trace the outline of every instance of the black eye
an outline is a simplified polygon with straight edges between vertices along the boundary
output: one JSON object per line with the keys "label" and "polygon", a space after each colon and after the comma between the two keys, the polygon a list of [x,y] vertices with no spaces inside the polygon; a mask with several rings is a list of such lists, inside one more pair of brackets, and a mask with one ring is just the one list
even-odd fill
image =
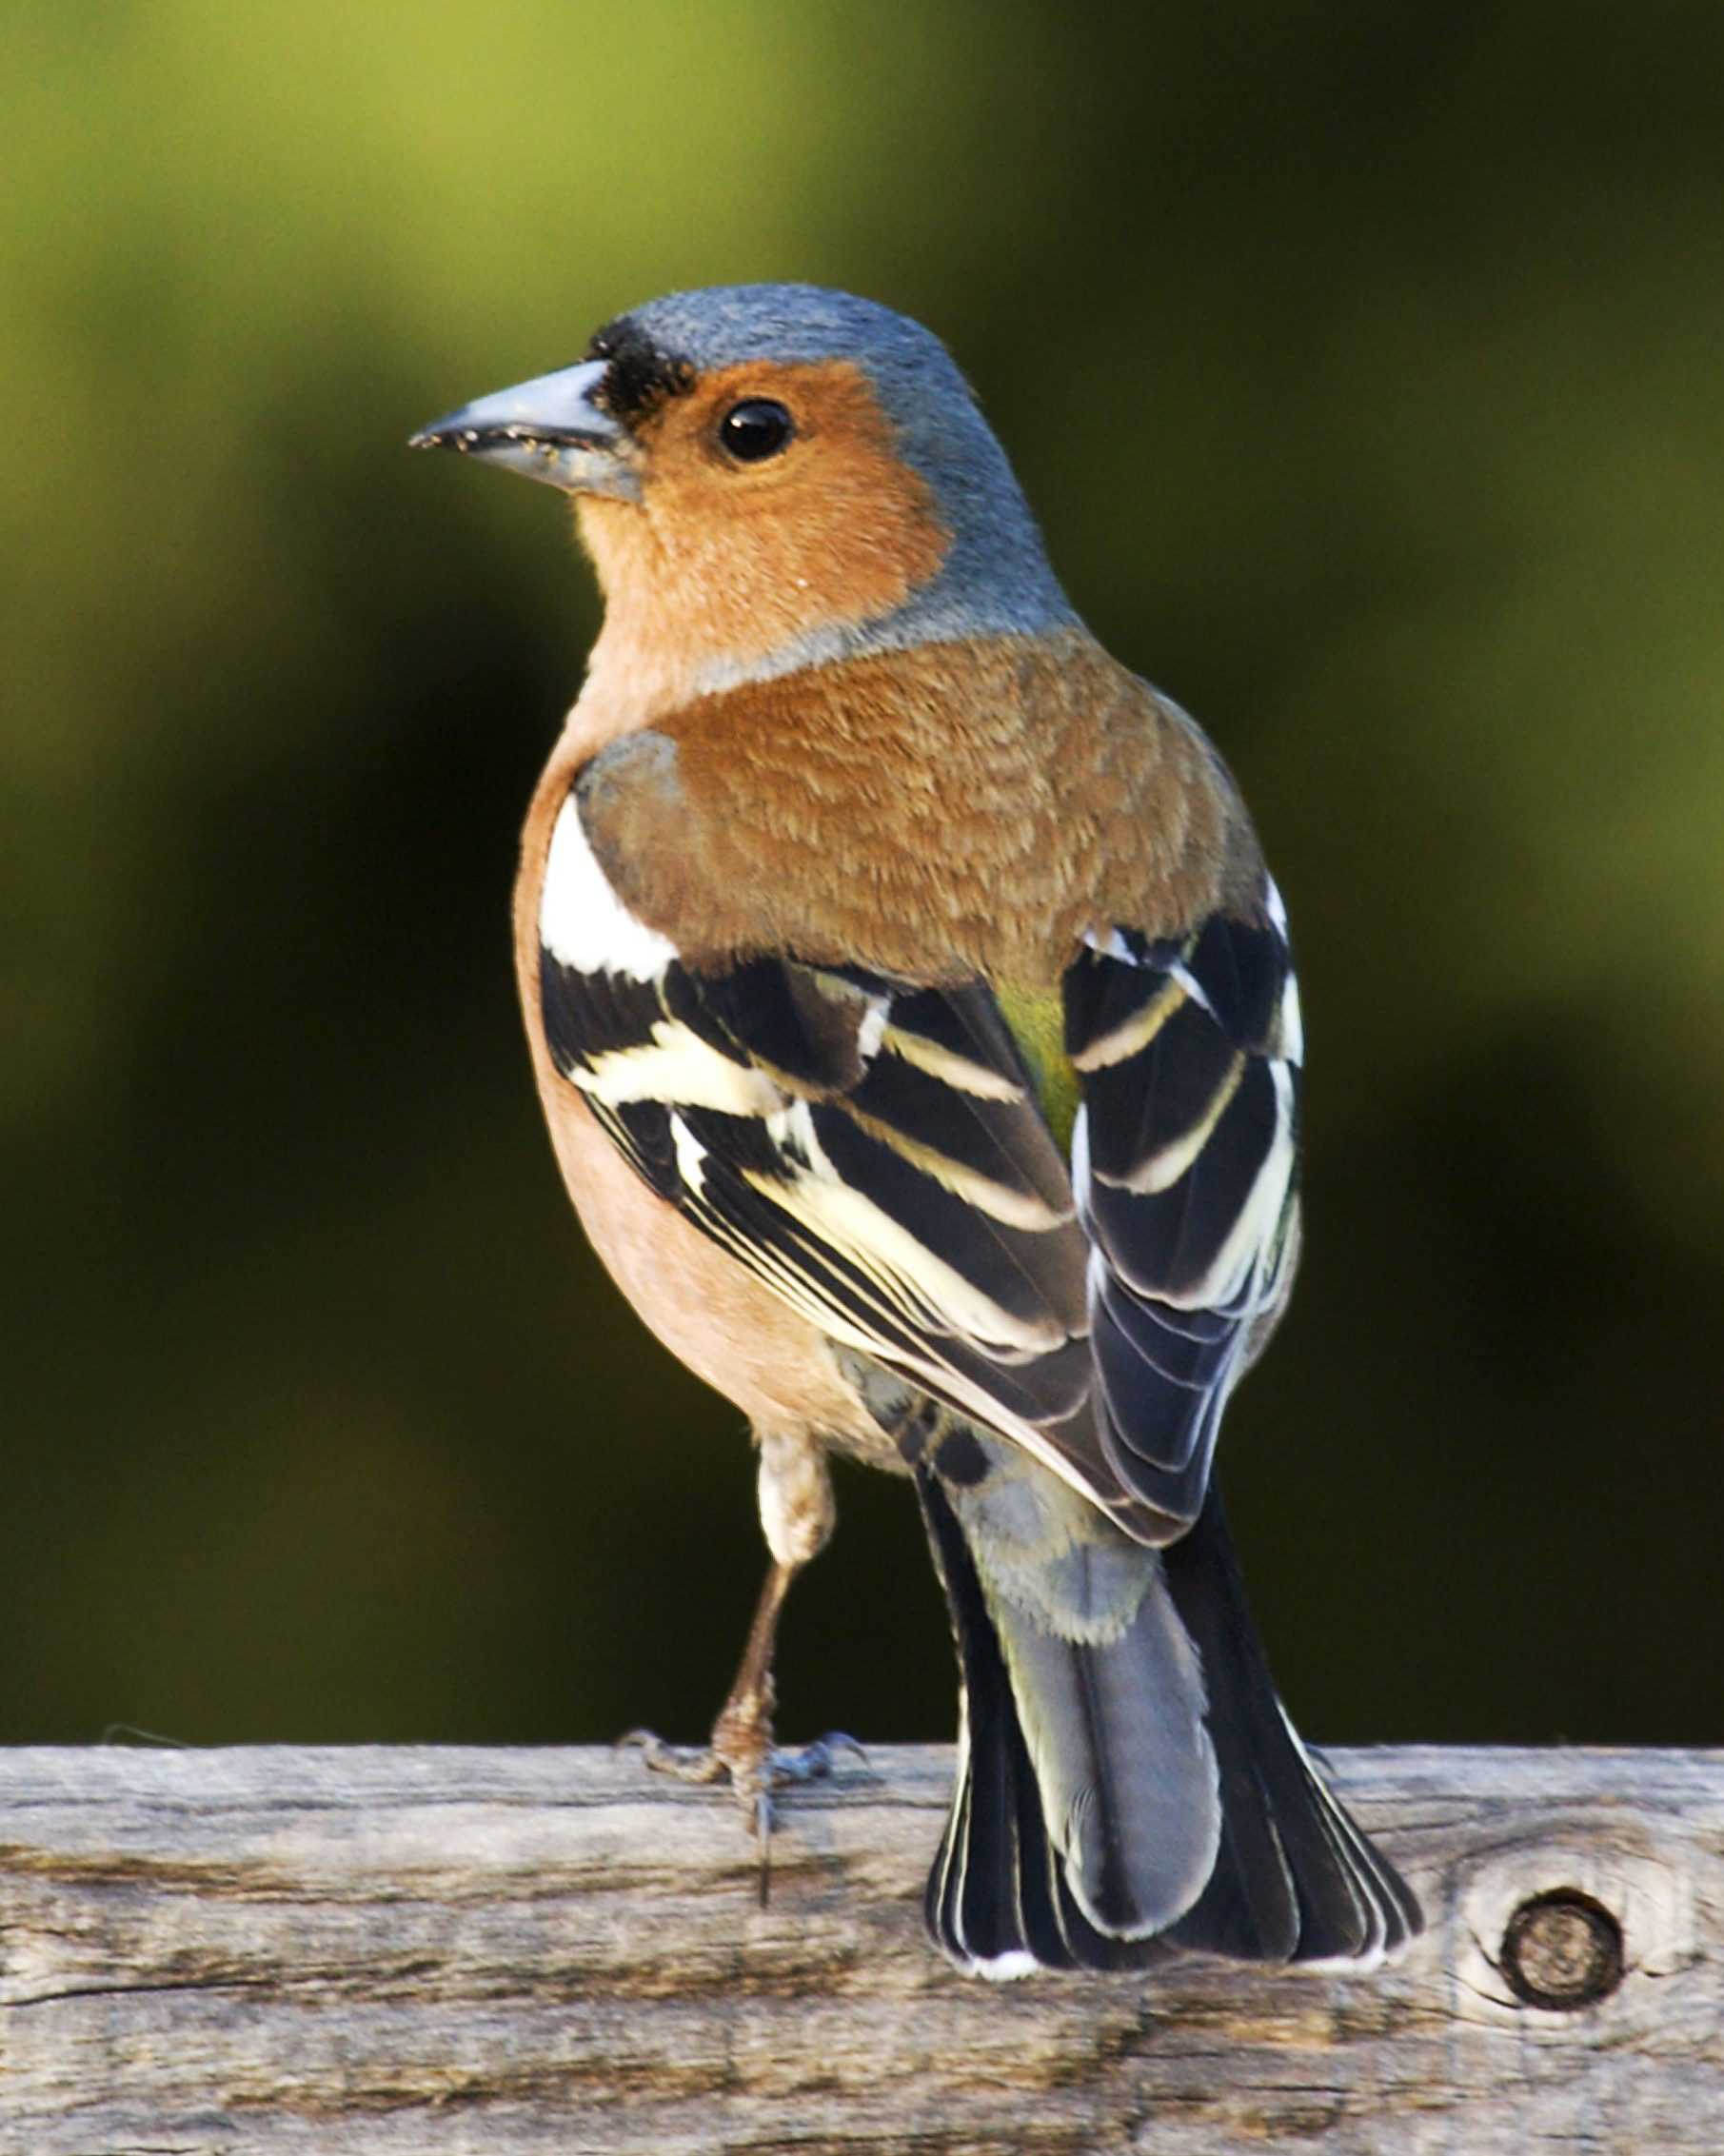
{"label": "black eye", "polygon": [[719,426],[719,439],[726,453],[743,464],[763,461],[780,453],[794,437],[795,429],[791,415],[782,404],[770,399],[749,399],[736,405],[725,414]]}

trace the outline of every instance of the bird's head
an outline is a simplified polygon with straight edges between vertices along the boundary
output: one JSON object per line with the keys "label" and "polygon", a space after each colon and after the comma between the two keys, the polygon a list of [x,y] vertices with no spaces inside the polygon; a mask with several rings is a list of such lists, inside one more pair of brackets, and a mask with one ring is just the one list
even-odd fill
{"label": "bird's head", "polygon": [[597,564],[611,618],[649,620],[658,650],[680,644],[704,686],[855,651],[984,634],[1040,631],[1072,621],[1018,485],[968,386],[941,342],[919,325],[873,302],[803,285],[763,285],[682,292],[637,308],[601,328],[579,364],[463,406],[414,437],[416,445],[450,447],[559,487],[576,498],[582,535]]}

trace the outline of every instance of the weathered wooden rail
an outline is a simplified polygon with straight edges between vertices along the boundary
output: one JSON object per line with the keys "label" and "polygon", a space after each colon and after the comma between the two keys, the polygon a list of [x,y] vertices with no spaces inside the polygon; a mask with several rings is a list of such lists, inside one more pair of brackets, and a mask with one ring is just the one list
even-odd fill
{"label": "weathered wooden rail", "polygon": [[917,1902],[946,1795],[947,1754],[897,1748],[784,1802],[768,1908],[758,1907],[750,1844],[723,1798],[647,1776],[635,1757],[599,1751],[266,1750],[207,1751],[25,1750],[0,1753],[0,2149],[25,2156],[451,2156],[590,2151],[879,2151],[1201,2155],[1282,2145],[1359,2156],[1724,2149],[1724,1753],[1406,1750],[1335,1753],[1336,1781],[1422,1893],[1431,1929],[1398,1966],[1367,1978],[1258,1973],[1189,1961],[1141,1978],[1047,1978],[1001,1988],[958,1978],[923,1943]]}

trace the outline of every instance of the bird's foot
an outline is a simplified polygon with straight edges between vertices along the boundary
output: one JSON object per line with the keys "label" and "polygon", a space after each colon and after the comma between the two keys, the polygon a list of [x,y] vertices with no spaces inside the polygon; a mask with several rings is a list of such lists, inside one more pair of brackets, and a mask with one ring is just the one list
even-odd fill
{"label": "bird's foot", "polygon": [[794,1751],[774,1747],[769,1720],[760,1715],[733,1713],[728,1708],[720,1717],[707,1747],[676,1746],[643,1729],[629,1731],[618,1741],[621,1746],[638,1749],[647,1769],[700,1786],[727,1780],[756,1840],[760,1866],[760,1901],[765,1907],[769,1894],[773,1790],[828,1777],[842,1754],[853,1754],[866,1767],[868,1758],[860,1742],[836,1731]]}

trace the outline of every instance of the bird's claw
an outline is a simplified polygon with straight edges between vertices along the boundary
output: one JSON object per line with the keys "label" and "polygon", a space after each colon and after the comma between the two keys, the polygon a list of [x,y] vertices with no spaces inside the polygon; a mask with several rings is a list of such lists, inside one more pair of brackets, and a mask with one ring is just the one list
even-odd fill
{"label": "bird's claw", "polygon": [[671,1745],[652,1731],[636,1728],[617,1738],[617,1749],[638,1749],[647,1769],[694,1784],[709,1784],[732,1776],[732,1768],[714,1746],[695,1747]]}
{"label": "bird's claw", "polygon": [[646,1730],[631,1730],[618,1740],[619,1748],[638,1749],[647,1769],[699,1786],[728,1780],[754,1833],[759,1858],[759,1901],[763,1908],[768,1905],[770,1887],[770,1840],[774,1821],[772,1790],[829,1777],[841,1754],[852,1754],[866,1768],[869,1764],[863,1746],[846,1733],[835,1731],[794,1751],[776,1749],[759,1730],[741,1731],[722,1719],[711,1743],[704,1747],[674,1746]]}
{"label": "bird's claw", "polygon": [[870,1766],[867,1753],[860,1742],[843,1731],[831,1731],[792,1753],[774,1750],[768,1756],[774,1787],[828,1777],[834,1771],[840,1754],[853,1755],[867,1770]]}
{"label": "bird's claw", "polygon": [[871,1766],[863,1745],[843,1731],[833,1731],[792,1751],[755,1742],[739,1743],[727,1732],[715,1732],[714,1741],[703,1747],[672,1745],[648,1730],[635,1729],[618,1738],[617,1749],[637,1749],[646,1768],[699,1786],[728,1779],[739,1790],[745,1806],[752,1807],[756,1783],[765,1790],[802,1784],[830,1776],[841,1755],[853,1755],[865,1769]]}

